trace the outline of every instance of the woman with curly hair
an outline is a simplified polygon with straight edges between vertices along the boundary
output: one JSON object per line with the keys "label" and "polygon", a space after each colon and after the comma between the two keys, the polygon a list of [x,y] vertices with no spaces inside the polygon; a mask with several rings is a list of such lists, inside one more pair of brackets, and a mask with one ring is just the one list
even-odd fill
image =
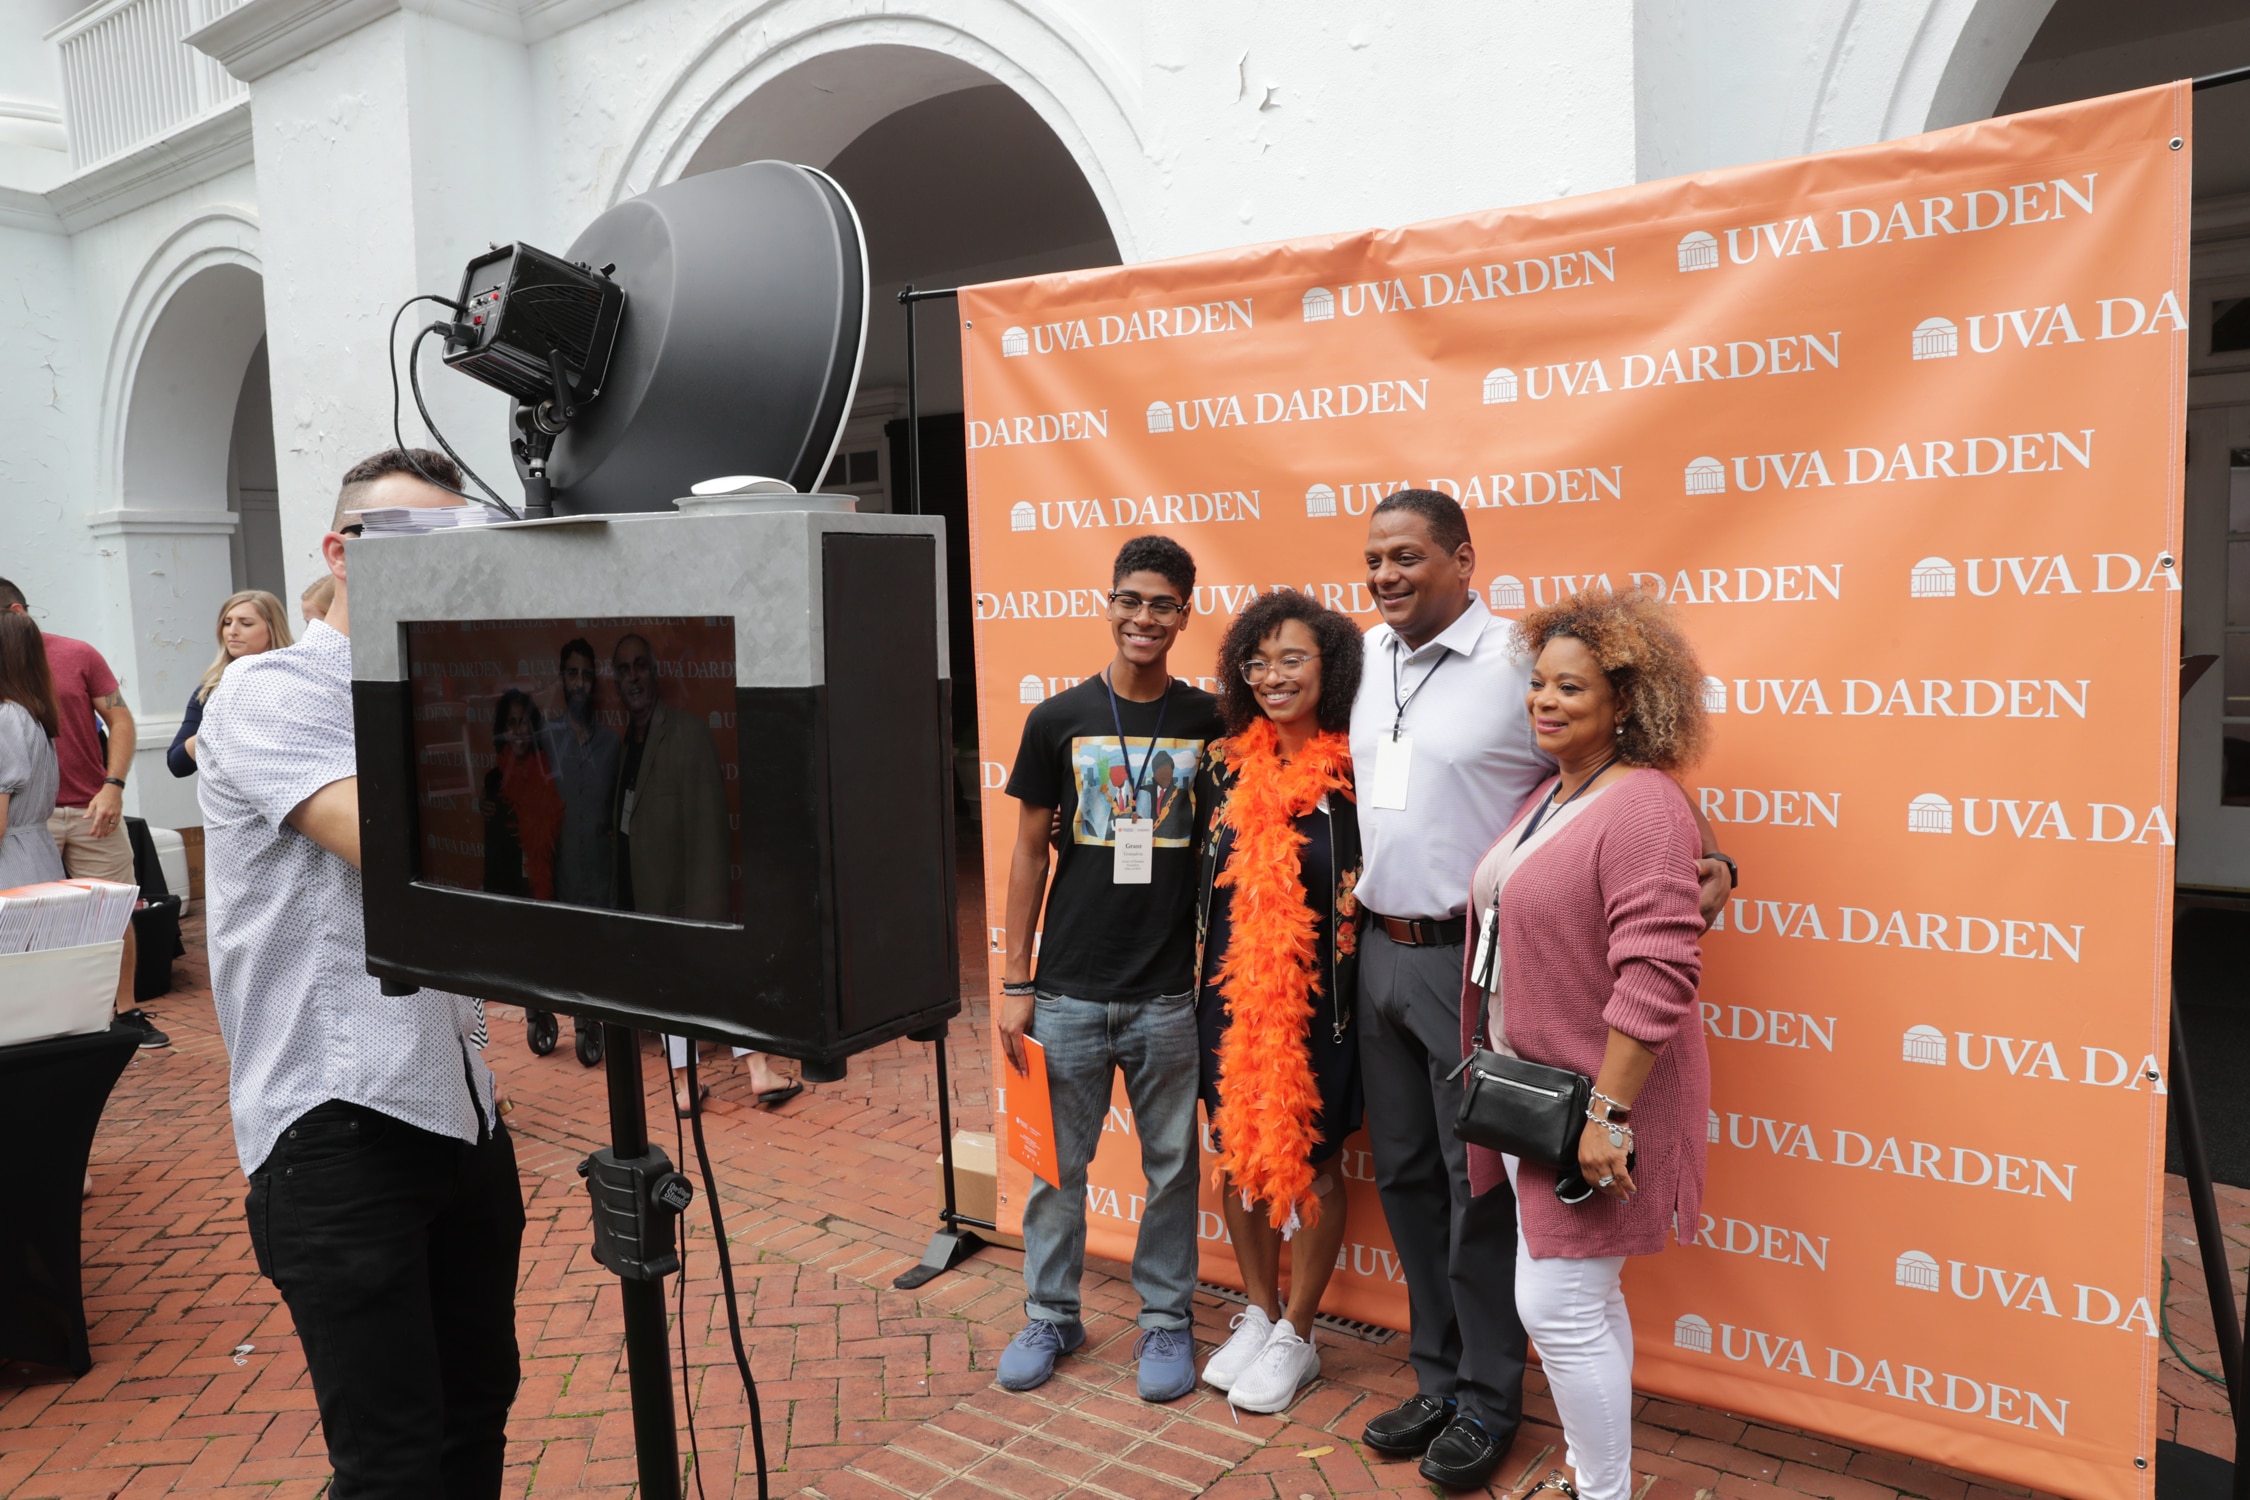
{"label": "woman with curly hair", "polygon": [[[1361,1122],[1362,1101],[1353,1015],[1359,845],[1347,731],[1361,670],[1362,636],[1352,621],[1297,592],[1281,591],[1258,598],[1232,623],[1221,645],[1219,668],[1227,738],[1210,746],[1201,801],[1216,810],[1198,893],[1198,1016],[1202,1042],[1200,1093],[1219,1155],[1223,1212],[1249,1297],[1231,1338],[1207,1363],[1203,1378],[1248,1411],[1282,1412],[1320,1369],[1312,1322],[1336,1261],[1347,1213],[1334,1157]],[[1285,1309],[1278,1292],[1282,1241],[1291,1243],[1290,1295]]]}
{"label": "woman with curly hair", "polygon": [[1525,705],[1538,745],[1558,766],[1477,867],[1470,900],[1480,939],[1472,946],[1461,1009],[1465,1048],[1477,1031],[1497,1050],[1594,1078],[1594,1090],[1572,1172],[1470,1146],[1471,1191],[1482,1193],[1506,1176],[1516,1187],[1518,1230],[1515,1283],[1518,1312],[1542,1358],[1583,1500],[1626,1500],[1631,1486],[1632,1337],[1619,1278],[1626,1257],[1660,1252],[1670,1226],[1696,1224],[1704,1178],[1709,1063],[1696,1013],[1699,975],[1698,826],[1670,776],[1699,757],[1705,738],[1700,666],[1664,606],[1650,595],[1589,590],[1522,616],[1518,632],[1534,663]]}

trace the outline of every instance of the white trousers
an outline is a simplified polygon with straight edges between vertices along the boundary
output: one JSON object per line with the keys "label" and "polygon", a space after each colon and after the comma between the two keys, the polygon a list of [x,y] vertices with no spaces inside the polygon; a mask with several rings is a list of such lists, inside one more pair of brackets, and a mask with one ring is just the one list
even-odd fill
{"label": "white trousers", "polygon": [[[1577,1474],[1577,1487],[1584,1500],[1629,1500],[1631,1489],[1633,1337],[1620,1279],[1625,1257],[1533,1259],[1523,1235],[1519,1210],[1515,1289],[1519,1316],[1537,1351],[1563,1425],[1567,1460]],[[1516,1159],[1506,1158],[1511,1184],[1516,1176]]]}
{"label": "white trousers", "polygon": [[[684,1069],[687,1064],[687,1038],[667,1034],[665,1039],[670,1068],[677,1070]],[[749,1054],[752,1049],[735,1046],[732,1050],[734,1056],[738,1058]]]}

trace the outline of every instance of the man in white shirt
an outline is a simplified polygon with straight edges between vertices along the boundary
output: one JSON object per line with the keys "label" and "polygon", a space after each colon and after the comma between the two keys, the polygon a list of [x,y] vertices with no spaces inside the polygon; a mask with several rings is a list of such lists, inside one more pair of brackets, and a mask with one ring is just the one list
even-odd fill
{"label": "man in white shirt", "polygon": [[[1459,1005],[1468,894],[1475,866],[1554,766],[1536,747],[1525,706],[1530,663],[1516,647],[1512,623],[1490,613],[1472,586],[1476,560],[1465,517],[1454,499],[1432,490],[1401,490],[1380,501],[1371,517],[1365,560],[1382,623],[1371,628],[1350,731],[1366,864],[1357,891],[1363,911],[1359,1005],[1366,1120],[1378,1188],[1408,1286],[1416,1396],[1368,1422],[1364,1441],[1381,1453],[1422,1457],[1421,1475],[1451,1489],[1482,1489],[1508,1450],[1521,1419],[1526,1337],[1514,1306],[1515,1200],[1507,1183],[1472,1198],[1463,1145],[1451,1132],[1460,1086],[1448,1080],[1460,1061]],[[1729,887],[1730,866],[1704,861],[1706,917]]]}
{"label": "man in white shirt", "polygon": [[436,991],[386,998],[365,968],[345,532],[351,509],[457,503],[415,471],[458,485],[458,475],[440,455],[390,451],[348,473],[322,551],[336,586],[331,609],[292,647],[239,661],[208,701],[199,738],[199,799],[205,816],[208,936],[217,1009],[230,1060],[230,1100],[255,1259],[289,1305],[309,1367],[340,1499],[498,1496],[507,1416],[520,1377],[513,1304],[525,1214],[511,1140],[496,1111],[493,1079],[475,1046],[476,1002]]}

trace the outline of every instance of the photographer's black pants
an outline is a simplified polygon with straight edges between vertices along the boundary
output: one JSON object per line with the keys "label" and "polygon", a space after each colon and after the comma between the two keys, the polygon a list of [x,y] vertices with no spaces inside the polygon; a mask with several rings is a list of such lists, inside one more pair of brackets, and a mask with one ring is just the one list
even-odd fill
{"label": "photographer's black pants", "polygon": [[278,1286],[301,1339],[335,1475],[332,1500],[485,1500],[500,1493],[507,1413],[520,1378],[513,1305],[525,1217],[511,1139],[503,1127],[481,1146],[439,1136],[364,1107],[331,1100],[290,1125],[252,1179],[246,1210],[259,1269]]}

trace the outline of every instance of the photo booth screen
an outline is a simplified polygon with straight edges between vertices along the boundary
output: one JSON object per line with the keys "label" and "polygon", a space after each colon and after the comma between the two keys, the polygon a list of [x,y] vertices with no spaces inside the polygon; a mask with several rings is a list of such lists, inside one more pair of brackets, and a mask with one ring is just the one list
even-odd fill
{"label": "photo booth screen", "polygon": [[743,916],[733,618],[628,617],[407,623],[406,634],[415,759],[419,879],[437,885],[610,910],[739,925]]}

